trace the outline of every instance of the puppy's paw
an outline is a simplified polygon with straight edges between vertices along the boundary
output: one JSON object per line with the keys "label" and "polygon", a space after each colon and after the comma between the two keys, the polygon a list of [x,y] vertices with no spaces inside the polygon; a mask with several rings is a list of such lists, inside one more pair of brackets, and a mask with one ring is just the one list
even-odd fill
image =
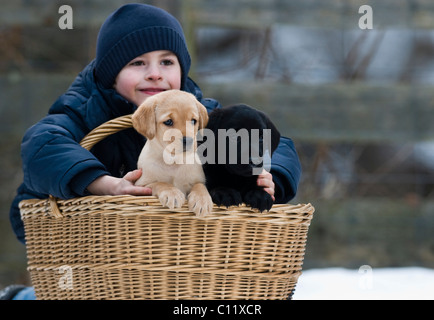
{"label": "puppy's paw", "polygon": [[224,207],[236,206],[240,205],[242,203],[242,199],[241,195],[239,191],[231,188],[218,187],[218,188],[211,189],[210,194],[214,203],[218,206],[226,206]]}
{"label": "puppy's paw", "polygon": [[180,190],[174,187],[171,188],[167,189],[166,189],[160,192],[158,196],[160,201],[162,205],[171,209],[178,208],[182,206],[185,202],[185,194]]}
{"label": "puppy's paw", "polygon": [[196,192],[192,191],[188,196],[188,202],[189,210],[194,212],[198,217],[202,217],[212,212],[213,204],[212,198],[211,197],[207,191],[205,192]]}
{"label": "puppy's paw", "polygon": [[250,190],[245,193],[243,199],[244,203],[252,208],[257,209],[261,212],[270,210],[273,204],[273,201],[271,195],[267,193],[267,192],[260,188],[256,188],[251,190]]}

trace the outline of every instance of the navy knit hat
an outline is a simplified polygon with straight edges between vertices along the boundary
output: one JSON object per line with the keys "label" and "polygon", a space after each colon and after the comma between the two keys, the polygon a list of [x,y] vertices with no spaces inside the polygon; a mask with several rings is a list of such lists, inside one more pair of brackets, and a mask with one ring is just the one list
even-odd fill
{"label": "navy knit hat", "polygon": [[159,8],[153,6],[142,4],[128,4],[121,7],[110,15],[103,24],[99,32],[97,41],[95,73],[97,79],[104,87],[108,88],[112,87],[118,74],[125,65],[135,58],[145,53],[158,50],[168,50],[176,54],[180,64],[182,73],[181,80],[181,90],[185,86],[191,62],[182,28],[178,21],[171,15],[167,12]]}

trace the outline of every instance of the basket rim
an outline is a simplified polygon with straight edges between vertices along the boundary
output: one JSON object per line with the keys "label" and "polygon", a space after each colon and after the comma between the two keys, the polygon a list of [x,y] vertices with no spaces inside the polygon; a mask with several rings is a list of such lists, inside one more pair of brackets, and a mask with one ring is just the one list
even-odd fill
{"label": "basket rim", "polygon": [[190,211],[187,204],[177,209],[170,209],[162,206],[157,197],[153,196],[142,196],[121,195],[117,196],[88,196],[64,200],[55,199],[59,210],[58,213],[53,212],[50,199],[32,199],[22,200],[19,204],[22,219],[56,217],[54,218],[71,217],[76,215],[91,214],[115,214],[127,216],[134,215],[164,216],[166,218],[209,220],[236,219],[246,219],[251,222],[289,223],[304,224],[310,224],[315,209],[310,203],[304,204],[274,204],[270,211],[262,213],[243,204],[239,206],[235,206],[227,208],[214,205],[213,212],[203,217],[197,217],[194,213]]}

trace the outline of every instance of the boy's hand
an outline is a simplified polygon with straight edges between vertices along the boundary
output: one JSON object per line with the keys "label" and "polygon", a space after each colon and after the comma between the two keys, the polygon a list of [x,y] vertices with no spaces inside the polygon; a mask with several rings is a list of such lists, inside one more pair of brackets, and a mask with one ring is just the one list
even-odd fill
{"label": "boy's hand", "polygon": [[272,179],[272,175],[264,169],[263,170],[259,176],[258,174],[257,185],[264,188],[264,192],[265,191],[270,194],[274,202],[275,200],[274,194],[275,192],[275,185]]}
{"label": "boy's hand", "polygon": [[140,177],[142,173],[141,168],[127,173],[123,178],[118,178],[106,175],[98,178],[88,186],[88,190],[91,194],[96,195],[135,195],[139,196],[152,195],[152,191],[150,188],[139,186],[135,186],[134,184]]}

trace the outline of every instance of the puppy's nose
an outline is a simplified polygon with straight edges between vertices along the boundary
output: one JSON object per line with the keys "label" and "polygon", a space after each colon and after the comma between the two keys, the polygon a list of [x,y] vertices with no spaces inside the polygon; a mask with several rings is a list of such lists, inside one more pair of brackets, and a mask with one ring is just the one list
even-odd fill
{"label": "puppy's nose", "polygon": [[189,137],[183,137],[183,150],[185,151],[191,149],[193,142],[193,138]]}

